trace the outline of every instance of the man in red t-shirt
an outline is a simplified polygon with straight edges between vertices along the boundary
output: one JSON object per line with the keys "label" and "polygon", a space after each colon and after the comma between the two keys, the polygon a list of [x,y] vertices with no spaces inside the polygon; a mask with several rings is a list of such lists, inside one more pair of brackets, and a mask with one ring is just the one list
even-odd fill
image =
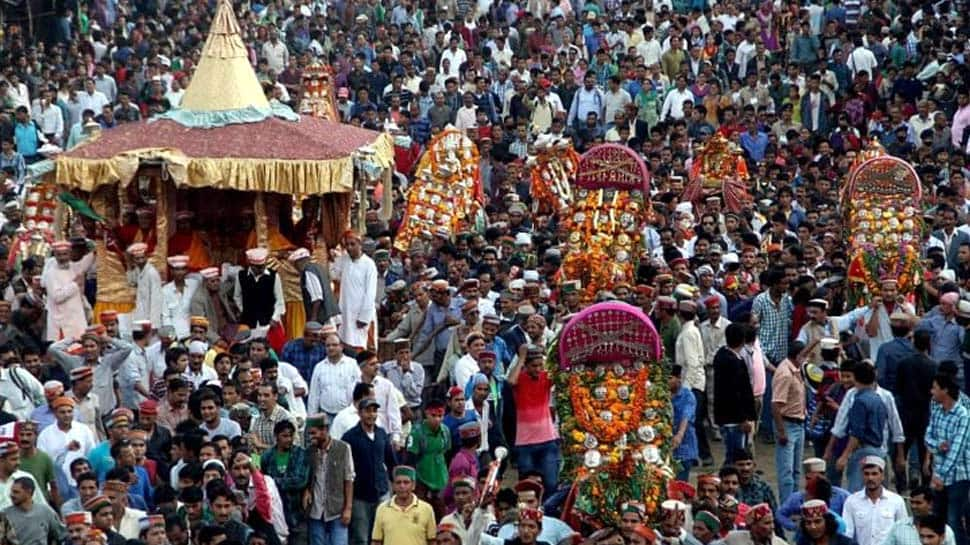
{"label": "man in red t-shirt", "polygon": [[558,433],[552,419],[550,407],[552,384],[547,372],[543,368],[545,356],[544,351],[541,347],[531,345],[520,350],[518,359],[508,372],[507,381],[513,392],[516,410],[516,432],[514,445],[516,449],[519,474],[527,474],[531,471],[541,472],[545,491],[555,492],[556,488],[561,457]]}

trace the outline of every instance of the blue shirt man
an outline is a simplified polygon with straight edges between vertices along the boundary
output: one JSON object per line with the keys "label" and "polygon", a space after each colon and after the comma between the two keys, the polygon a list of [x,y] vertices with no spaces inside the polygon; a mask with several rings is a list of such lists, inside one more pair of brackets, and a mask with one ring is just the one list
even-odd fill
{"label": "blue shirt man", "polygon": [[30,119],[25,108],[21,106],[17,109],[16,116],[17,120],[14,129],[14,137],[16,144],[17,151],[24,157],[25,161],[29,162],[36,159],[41,142],[38,129],[34,122]]}
{"label": "blue shirt man", "polygon": [[422,326],[420,338],[428,338],[434,334],[433,346],[435,351],[443,354],[447,347],[452,332],[450,326],[459,324],[461,317],[459,299],[450,296],[448,284],[446,280],[437,280],[432,283],[430,292],[432,299],[427,311],[427,317]]}
{"label": "blue shirt man", "polygon": [[870,388],[862,388],[856,396],[853,404],[849,412],[848,427],[848,435],[858,440],[860,447],[869,447],[882,448],[883,440],[883,432],[887,416],[885,407],[876,392]]}
{"label": "blue shirt man", "polygon": [[[384,429],[376,426],[376,412],[380,406],[375,399],[366,398],[361,401],[359,410],[362,414],[362,421],[345,433],[342,438],[350,447],[355,469],[354,492],[354,500],[367,503],[375,506],[388,491],[389,473],[397,464],[390,438]],[[364,411],[370,411],[370,415],[364,415]]]}
{"label": "blue shirt man", "polygon": [[[898,324],[900,320],[895,320],[891,318],[892,326],[894,333],[898,332],[905,336],[896,336],[890,342],[882,344],[878,350],[875,363],[877,372],[877,378],[879,385],[891,392],[896,393],[896,380],[898,372],[899,362],[917,353],[911,341],[905,337],[909,330],[908,326],[904,327]],[[908,321],[908,315],[904,318]]]}
{"label": "blue shirt man", "polygon": [[958,383],[963,380],[963,371],[961,349],[965,329],[956,322],[955,311],[958,296],[953,292],[942,295],[940,304],[924,316],[917,329],[929,331],[932,337],[930,357],[937,362],[950,361],[958,362]]}
{"label": "blue shirt man", "polygon": [[696,399],[690,389],[682,387],[682,368],[678,365],[673,365],[669,382],[671,393],[671,400],[674,412],[673,417],[674,439],[675,447],[673,453],[674,459],[681,463],[681,469],[678,475],[678,480],[686,480],[689,476],[690,468],[699,455],[698,445],[694,425],[696,409]]}
{"label": "blue shirt man", "polygon": [[740,142],[742,147],[748,154],[751,159],[758,162],[763,161],[765,157],[765,152],[769,142],[767,134],[758,130],[756,126],[750,125],[747,131],[740,135]]}
{"label": "blue shirt man", "polygon": [[[777,511],[778,522],[787,530],[792,531],[796,530],[798,526],[796,522],[792,517],[801,514],[801,505],[810,498],[807,491],[795,491],[787,497]],[[808,458],[803,461],[803,468],[805,476],[806,488],[818,476],[825,477],[827,466],[826,461],[819,458]],[[848,491],[840,487],[832,486],[830,496],[827,500],[830,511],[838,515],[842,514],[844,504],[849,495]]]}
{"label": "blue shirt man", "polygon": [[312,376],[314,367],[327,356],[326,349],[323,343],[316,338],[322,327],[317,322],[308,322],[304,331],[304,337],[290,340],[283,347],[281,354],[281,360],[289,363],[296,367],[302,377],[309,382]]}

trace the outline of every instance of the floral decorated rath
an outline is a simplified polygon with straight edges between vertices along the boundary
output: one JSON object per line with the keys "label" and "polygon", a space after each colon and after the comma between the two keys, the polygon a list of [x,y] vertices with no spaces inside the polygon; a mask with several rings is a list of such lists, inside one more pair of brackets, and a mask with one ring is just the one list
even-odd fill
{"label": "floral decorated rath", "polygon": [[842,198],[846,235],[850,249],[850,259],[847,273],[849,284],[849,302],[864,304],[868,298],[879,293],[881,279],[896,278],[899,293],[904,296],[911,295],[922,283],[920,255],[920,242],[923,225],[921,206],[922,187],[917,174],[909,163],[888,154],[876,143],[871,143],[869,149],[861,155],[850,171],[849,180],[843,191]]}
{"label": "floral decorated rath", "polygon": [[327,65],[319,64],[311,64],[304,69],[302,76],[299,110],[301,114],[324,118],[330,121],[339,122],[340,120],[338,116],[331,68]]}
{"label": "floral decorated rath", "polygon": [[[69,232],[64,222],[85,215],[99,225],[88,225],[87,235],[95,241],[97,260],[97,293],[93,315],[112,309],[122,314],[133,311],[135,294],[127,279],[124,259],[114,248],[124,249],[137,236],[157,240],[150,259],[159,271],[165,271],[170,239],[177,235],[175,216],[179,210],[200,210],[193,222],[193,243],[197,255],[208,249],[210,264],[238,261],[241,253],[255,246],[267,247],[279,264],[286,309],[283,323],[289,332],[302,332],[305,320],[298,272],[285,258],[296,244],[313,248],[316,261],[323,265],[327,249],[335,247],[349,224],[357,179],[369,164],[384,173],[393,166],[393,142],[389,135],[310,116],[301,116],[281,104],[267,100],[251,64],[231,0],[218,0],[207,38],[179,109],[92,135],[81,144],[55,157],[52,175],[59,188],[61,205],[87,214],[58,214],[57,234]],[[144,229],[129,222],[124,210],[129,207],[146,207],[154,210],[154,224]],[[286,234],[280,222],[294,208],[302,208],[307,214]]]}
{"label": "floral decorated rath", "polygon": [[580,160],[579,154],[574,150],[571,140],[566,138],[553,141],[548,135],[540,135],[535,142],[536,156],[530,158],[533,202],[534,212],[538,214],[559,214],[571,204],[574,198],[572,186],[577,176]]}
{"label": "floral decorated rath", "polygon": [[563,511],[563,518],[576,528],[619,525],[622,503],[637,502],[643,505],[649,518],[657,513],[667,491],[667,484],[673,477],[669,439],[672,435],[672,413],[667,371],[659,362],[662,350],[659,335],[646,315],[639,309],[624,303],[608,302],[589,306],[567,322],[549,354],[548,367],[555,384],[557,410],[561,423],[564,462],[561,479],[573,482],[573,486]]}
{"label": "floral decorated rath", "polygon": [[612,144],[605,144],[592,148],[580,158],[573,201],[561,219],[562,225],[568,234],[564,255],[563,270],[564,280],[580,280],[583,286],[582,300],[591,302],[598,290],[612,289],[616,283],[633,281],[641,247],[641,232],[651,213],[649,197],[650,174],[646,166],[636,153],[626,147]]}
{"label": "floral decorated rath", "polygon": [[711,196],[722,196],[726,209],[733,212],[739,212],[745,204],[751,201],[748,185],[749,175],[742,152],[738,146],[720,134],[716,134],[706,142],[692,162],[688,180],[682,199],[696,204]]}
{"label": "floral decorated rath", "polygon": [[429,143],[427,150],[418,162],[416,179],[408,191],[405,217],[394,243],[397,250],[408,251],[413,241],[425,237],[430,238],[438,228],[446,229],[450,233],[456,233],[473,226],[479,219],[484,201],[480,179],[478,147],[461,131],[449,126]]}

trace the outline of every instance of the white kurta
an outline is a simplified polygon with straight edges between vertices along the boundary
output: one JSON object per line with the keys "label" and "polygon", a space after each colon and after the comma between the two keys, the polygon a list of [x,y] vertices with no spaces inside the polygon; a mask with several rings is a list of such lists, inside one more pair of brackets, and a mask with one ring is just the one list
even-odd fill
{"label": "white kurta", "polygon": [[[56,423],[45,428],[37,437],[37,449],[48,454],[53,462],[61,466],[69,474],[69,464],[75,459],[86,456],[97,444],[94,432],[87,424],[75,421],[68,431],[62,431]],[[68,452],[68,445],[75,441],[79,444],[79,449]]]}
{"label": "white kurta", "polygon": [[190,308],[192,298],[200,282],[194,278],[186,278],[184,287],[180,292],[173,281],[164,285],[162,289],[162,307],[161,326],[171,326],[175,329],[176,339],[184,339],[190,335],[190,319],[191,315]]}
{"label": "white kurta", "polygon": [[160,275],[153,265],[147,263],[140,270],[136,268],[129,270],[127,274],[129,283],[136,287],[136,293],[135,308],[132,314],[132,321],[143,320],[148,320],[155,326],[162,323],[162,285]]}
{"label": "white kurta", "polygon": [[90,266],[94,258],[90,252],[77,262],[72,262],[63,267],[57,264],[55,258],[49,258],[45,263],[40,282],[48,294],[46,304],[47,316],[46,339],[52,342],[65,337],[78,338],[85,332],[87,325],[83,293],[79,280],[83,283],[84,273]]}
{"label": "white kurta", "polygon": [[[341,340],[349,346],[360,347],[367,347],[369,328],[374,327],[374,339],[377,339],[376,324],[376,307],[375,303],[378,274],[373,259],[363,254],[356,260],[351,259],[349,255],[343,254],[334,261],[331,270],[331,277],[340,284],[339,305],[342,321],[338,330]],[[369,324],[359,328],[357,321]]]}

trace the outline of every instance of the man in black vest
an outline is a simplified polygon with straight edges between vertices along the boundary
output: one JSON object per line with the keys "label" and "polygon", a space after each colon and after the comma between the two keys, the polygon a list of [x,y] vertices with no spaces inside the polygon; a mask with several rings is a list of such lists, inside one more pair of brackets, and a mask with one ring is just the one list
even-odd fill
{"label": "man in black vest", "polygon": [[304,248],[299,248],[291,253],[288,258],[300,273],[300,283],[302,298],[307,320],[323,324],[327,323],[332,316],[339,314],[339,309],[331,289],[331,282],[328,269],[312,262],[310,252]]}
{"label": "man in black vest", "polygon": [[255,248],[246,251],[246,256],[250,267],[239,272],[234,292],[234,299],[237,307],[241,309],[240,321],[252,328],[268,326],[272,323],[279,324],[285,310],[281,280],[275,271],[267,269],[268,250],[264,248]]}

